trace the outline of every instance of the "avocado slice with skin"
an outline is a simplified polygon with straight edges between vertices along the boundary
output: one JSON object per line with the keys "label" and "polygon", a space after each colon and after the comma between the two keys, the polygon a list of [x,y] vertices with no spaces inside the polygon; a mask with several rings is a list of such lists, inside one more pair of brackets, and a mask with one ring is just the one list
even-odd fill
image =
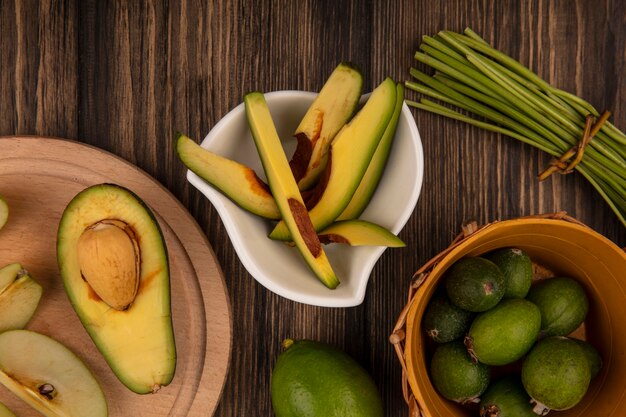
{"label": "avocado slice with skin", "polygon": [[346,220],[335,222],[328,227],[318,233],[320,241],[325,244],[334,243],[343,243],[352,246],[374,246],[397,247],[404,247],[405,243],[399,238],[388,230],[381,226],[371,222],[363,220]]}
{"label": "avocado slice with skin", "polygon": [[267,219],[280,220],[280,213],[268,186],[260,179],[252,168],[216,154],[203,148],[194,141],[180,132],[176,137],[176,148],[178,156],[185,166],[244,209],[254,214]]}
{"label": "avocado slice with skin", "polygon": [[[375,89],[363,107],[351,121],[345,125],[335,138],[330,148],[329,161],[326,167],[328,178],[319,202],[308,212],[316,232],[331,224],[346,208],[359,185],[393,113],[396,103],[396,84],[391,78],[387,78]],[[284,221],[280,221],[270,234],[270,238],[278,240],[291,240],[291,235]]]}
{"label": "avocado slice with skin", "polygon": [[168,253],[162,233],[155,217],[142,200],[130,190],[115,184],[100,184],[86,188],[75,196],[65,209],[59,224],[57,238],[57,261],[68,298],[86,330],[119,380],[132,391],[140,394],[151,393],[170,383],[174,375],[176,363],[176,353],[171,315]]}
{"label": "avocado slice with skin", "polygon": [[297,185],[291,171],[279,137],[277,133],[268,107],[263,94],[256,92],[245,94],[244,100],[247,119],[273,196],[288,229],[293,236],[293,241],[309,266],[320,280],[329,288],[336,288],[339,283],[312,225]]}
{"label": "avocado slice with skin", "polygon": [[[0,383],[21,399],[43,415],[49,417],[106,417],[108,413],[106,398],[97,380],[84,362],[63,344],[45,335],[27,330],[10,330],[0,334]],[[7,416],[0,408],[0,416]]]}
{"label": "avocado slice with skin", "polygon": [[43,291],[42,286],[31,277],[27,271],[23,269],[22,265],[18,263],[12,263],[0,269],[0,332],[8,330],[24,328],[28,323],[34,314],[40,301]]}
{"label": "avocado slice with skin", "polygon": [[297,146],[290,163],[293,174],[301,190],[309,189],[314,185],[326,166],[329,146],[337,133],[355,113],[362,93],[363,79],[361,72],[356,66],[350,63],[340,63],[331,74],[304,116],[294,134],[297,140]]}
{"label": "avocado slice with skin", "polygon": [[396,86],[396,102],[393,114],[363,177],[349,204],[340,215],[337,220],[344,220],[355,219],[359,217],[368,205],[379,183],[384,171],[391,149],[404,101],[404,85],[399,82]]}
{"label": "avocado slice with skin", "polygon": [[0,230],[4,227],[7,222],[9,214],[9,207],[7,203],[1,195],[0,196]]}

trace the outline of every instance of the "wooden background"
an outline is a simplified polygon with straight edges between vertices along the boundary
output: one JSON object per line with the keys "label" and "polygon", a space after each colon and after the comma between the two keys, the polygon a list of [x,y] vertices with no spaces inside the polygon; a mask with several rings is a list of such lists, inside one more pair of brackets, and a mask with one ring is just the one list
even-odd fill
{"label": "wooden background", "polygon": [[173,134],[179,130],[200,141],[221,117],[240,102],[245,91],[293,89],[318,90],[337,63],[348,59],[359,65],[365,74],[365,89],[371,89],[386,76],[406,80],[421,36],[445,29],[460,31],[468,25],[501,50],[529,66],[554,85],[581,95],[600,109],[611,109],[615,125],[626,130],[626,4],[623,0],[499,1],[484,0],[328,1],[311,0],[163,1],[0,1],[0,135],[31,134],[63,137],[82,141],[118,155],[146,170],[179,198],[206,232],[225,274],[233,310],[234,341],[230,371],[216,416],[272,416],[269,392],[270,374],[283,338],[310,338],[328,342],[346,350],[372,374],[382,393],[387,416],[407,415],[401,392],[400,368],[387,338],[405,301],[411,274],[449,243],[463,221],[473,217],[481,223],[525,215],[564,210],[622,246],[626,246],[626,230],[581,175],[556,176],[541,184],[534,177],[550,158],[519,142],[425,113],[414,111],[425,152],[425,180],[417,208],[400,236],[408,243],[405,249],[386,251],[374,269],[365,301],[360,307],[340,309],[311,307],[282,299],[256,283],[241,265],[213,207],[185,181],[185,169],[173,152]]}

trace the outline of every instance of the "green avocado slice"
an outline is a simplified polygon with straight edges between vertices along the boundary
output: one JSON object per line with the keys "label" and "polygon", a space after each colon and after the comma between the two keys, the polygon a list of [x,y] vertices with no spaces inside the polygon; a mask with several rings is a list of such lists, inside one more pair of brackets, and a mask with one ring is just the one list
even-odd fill
{"label": "green avocado slice", "polygon": [[[349,203],[363,176],[390,120],[396,104],[396,84],[391,78],[387,78],[374,90],[366,103],[353,119],[338,133],[330,148],[329,162],[326,168],[328,177],[324,190],[317,204],[308,212],[316,232],[331,224],[343,211]],[[291,235],[284,221],[280,221],[270,234],[270,238],[278,240],[291,240]]]}
{"label": "green avocado slice", "polygon": [[304,116],[294,134],[298,143],[290,164],[294,176],[301,190],[309,189],[315,184],[327,164],[328,150],[331,143],[335,136],[356,111],[362,91],[363,79],[361,72],[352,63],[340,63],[331,74]]}
{"label": "green avocado slice", "polygon": [[194,141],[183,134],[179,133],[176,138],[176,148],[178,156],[185,166],[244,209],[254,214],[267,219],[276,220],[281,218],[278,208],[268,187],[256,174],[252,168],[221,156],[203,148]]}
{"label": "green avocado slice", "polygon": [[[176,365],[176,352],[171,314],[169,264],[167,248],[159,225],[152,212],[138,196],[124,187],[113,184],[97,184],[84,189],[71,200],[62,215],[57,232],[57,261],[66,293],[84,327],[118,379],[131,390],[140,394],[152,393],[169,384],[173,378]],[[116,290],[127,287],[135,291],[129,304],[119,309],[105,301],[105,295],[117,295]],[[130,279],[127,274],[113,272],[131,272]],[[133,272],[133,263],[137,269]]]}
{"label": "green avocado slice", "polygon": [[373,156],[365,174],[362,179],[350,202],[338,218],[337,220],[344,220],[355,219],[359,217],[365,209],[370,201],[379,183],[383,173],[391,150],[391,146],[395,137],[396,129],[404,101],[404,86],[399,83],[396,85],[397,91],[396,102],[394,112]]}
{"label": "green avocado slice", "polygon": [[405,243],[395,235],[388,230],[381,226],[371,222],[363,220],[345,220],[334,222],[328,227],[318,233],[321,242],[325,244],[330,243],[344,243],[353,246],[374,246],[397,247],[404,247]]}
{"label": "green avocado slice", "polygon": [[335,289],[339,282],[331,266],[312,225],[299,190],[292,173],[263,94],[256,92],[245,94],[244,100],[247,118],[271,191],[280,212],[296,246],[309,266],[320,280],[329,288]]}

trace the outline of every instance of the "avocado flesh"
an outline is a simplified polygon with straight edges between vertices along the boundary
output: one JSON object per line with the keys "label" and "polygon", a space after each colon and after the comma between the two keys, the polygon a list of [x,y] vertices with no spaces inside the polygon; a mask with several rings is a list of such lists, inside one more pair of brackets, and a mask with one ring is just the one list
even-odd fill
{"label": "avocado flesh", "polygon": [[26,330],[12,330],[0,334],[0,382],[22,400],[47,417],[104,417],[108,415],[106,399],[99,384],[87,366],[71,351],[56,340],[38,333]]}
{"label": "avocado flesh", "polygon": [[332,223],[331,225],[318,233],[321,243],[344,243],[353,246],[365,246],[405,247],[405,243],[395,235],[388,230],[374,223],[362,220],[346,220]]}
{"label": "avocado flesh", "polygon": [[[164,240],[156,219],[140,199],[129,190],[113,184],[100,184],[88,188],[79,193],[67,206],[59,224],[57,240],[57,259],[65,289],[72,305],[85,328],[115,374],[123,384],[133,391],[141,394],[155,392],[161,387],[169,384],[173,378],[176,362],[176,352],[171,317],[168,256]],[[135,233],[138,238],[140,254],[139,288],[134,301],[124,310],[114,310],[99,297],[82,276],[77,247],[80,238],[84,230],[104,219],[114,219],[128,225]]]}
{"label": "avocado flesh", "polygon": [[280,219],[280,213],[272,195],[266,184],[261,181],[252,168],[218,155],[203,148],[183,134],[178,134],[176,140],[176,148],[178,156],[185,166],[212,186],[217,189],[245,210],[267,219],[276,220]]}
{"label": "avocado flesh", "polygon": [[368,205],[379,183],[383,173],[391,150],[391,146],[395,137],[398,122],[402,109],[404,101],[404,85],[397,83],[396,102],[393,114],[371,160],[363,177],[358,187],[348,205],[336,220],[344,220],[355,219],[359,217]]}
{"label": "avocado flesh", "polygon": [[354,66],[348,63],[341,63],[334,70],[307,111],[294,134],[298,141],[298,145],[290,164],[296,180],[300,189],[305,191],[313,186],[326,166],[329,146],[337,133],[353,115],[358,105],[362,90],[363,80],[361,72]]}
{"label": "avocado flesh", "polygon": [[8,219],[9,212],[9,208],[8,205],[1,195],[0,196],[0,229],[2,229],[5,225]]}
{"label": "avocado flesh", "polygon": [[36,282],[22,267],[20,263],[12,263],[0,269],[0,332],[13,329],[20,329],[26,326],[34,314],[41,298],[43,291],[41,285]]}
{"label": "avocado flesh", "polygon": [[273,196],[288,230],[293,236],[293,241],[309,266],[320,280],[329,288],[336,288],[339,282],[333,270],[309,219],[304,203],[279,139],[268,106],[262,93],[255,92],[247,94],[244,98],[246,113],[252,134]]}
{"label": "avocado flesh", "polygon": [[[331,146],[329,164],[326,169],[330,169],[327,183],[322,195],[316,205],[308,212],[316,232],[331,224],[343,211],[349,203],[365,172],[394,111],[396,102],[396,83],[388,77],[374,90],[365,105],[357,114],[337,135]],[[270,234],[270,238],[278,240],[291,240],[291,236],[285,222],[281,220]]]}

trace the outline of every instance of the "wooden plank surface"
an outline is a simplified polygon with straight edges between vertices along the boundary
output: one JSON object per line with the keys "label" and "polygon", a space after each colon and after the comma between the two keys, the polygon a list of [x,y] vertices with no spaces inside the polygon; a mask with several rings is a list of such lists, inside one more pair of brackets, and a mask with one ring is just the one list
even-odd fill
{"label": "wooden plank surface", "polygon": [[106,149],[147,171],[178,197],[204,230],[223,269],[233,308],[234,339],[230,371],[217,416],[246,415],[271,415],[269,384],[271,369],[284,337],[311,338],[326,341],[345,349],[370,371],[383,393],[387,417],[406,415],[400,385],[400,369],[387,338],[405,301],[411,274],[449,243],[463,221],[473,217],[480,222],[564,210],[622,246],[626,246],[626,230],[581,175],[555,176],[540,184],[534,177],[550,159],[543,153],[510,139],[422,112],[413,111],[423,140],[426,164],[423,190],[415,211],[401,235],[408,247],[386,252],[373,271],[365,302],[356,308],[331,309],[306,306],[282,299],[257,284],[243,268],[213,207],[185,181],[185,170],[173,152],[173,134],[179,130],[200,141],[220,118],[241,101],[243,94],[250,90],[319,89],[336,64],[346,59],[357,63],[365,74],[365,89],[372,89],[385,75],[404,81],[421,37],[443,29],[458,30],[470,26],[498,48],[529,66],[552,84],[580,95],[600,109],[612,109],[614,124],[626,130],[626,8],[623,0],[568,0],[502,1],[472,0],[324,1],[250,0],[113,2],[59,0],[31,1],[0,1],[0,135],[35,134],[68,137]]}

